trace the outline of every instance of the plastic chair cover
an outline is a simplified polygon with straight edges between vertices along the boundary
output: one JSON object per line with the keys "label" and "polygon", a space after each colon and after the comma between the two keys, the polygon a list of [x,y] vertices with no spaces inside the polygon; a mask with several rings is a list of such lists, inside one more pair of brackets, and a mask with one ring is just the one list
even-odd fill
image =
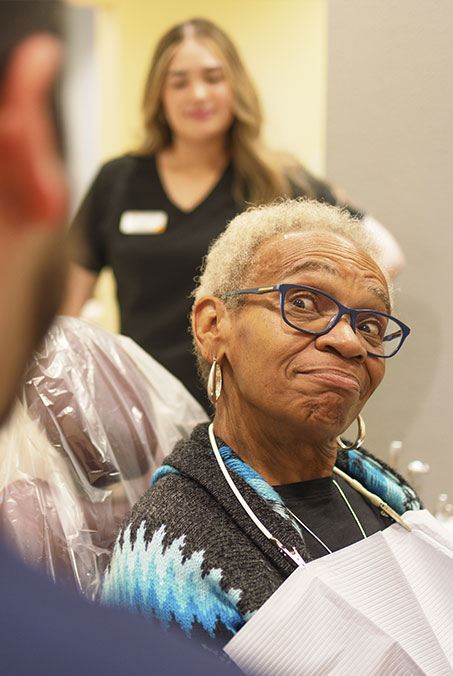
{"label": "plastic chair cover", "polygon": [[0,527],[2,534],[28,562],[43,567],[53,579],[74,585],[90,598],[95,598],[121,521],[149,484],[150,475],[179,439],[188,436],[195,425],[207,419],[206,413],[177,379],[128,338],[112,334],[79,319],[60,317],[51,328],[39,350],[34,355],[26,371],[23,391],[8,423],[0,433]]}

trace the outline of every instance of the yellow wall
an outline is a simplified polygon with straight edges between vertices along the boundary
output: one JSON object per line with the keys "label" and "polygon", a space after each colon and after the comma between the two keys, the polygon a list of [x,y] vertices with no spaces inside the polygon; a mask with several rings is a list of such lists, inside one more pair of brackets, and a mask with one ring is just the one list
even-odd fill
{"label": "yellow wall", "polygon": [[218,22],[236,42],[260,92],[266,117],[266,137],[272,146],[292,151],[315,172],[322,173],[324,168],[324,147],[327,27],[326,0],[190,0],[168,0],[158,3],[153,0],[72,0],[73,4],[80,4],[99,8],[98,34],[100,39],[100,59],[105,77],[106,108],[104,112],[103,155],[108,156],[129,148],[138,140],[140,132],[139,111],[143,82],[153,48],[160,35],[173,24],[193,16],[204,16]]}
{"label": "yellow wall", "polygon": [[[206,17],[218,23],[235,41],[256,84],[262,100],[266,123],[264,136],[272,147],[292,152],[314,172],[322,175],[324,170],[327,57],[327,0],[190,0],[86,0],[72,0],[72,4],[98,8],[97,27],[99,61],[103,75],[102,154],[106,159],[134,147],[140,139],[140,107],[142,87],[154,45],[161,34],[173,24],[194,16]],[[100,295],[111,303],[111,282],[103,278]],[[107,324],[111,329],[115,323],[114,319]]]}

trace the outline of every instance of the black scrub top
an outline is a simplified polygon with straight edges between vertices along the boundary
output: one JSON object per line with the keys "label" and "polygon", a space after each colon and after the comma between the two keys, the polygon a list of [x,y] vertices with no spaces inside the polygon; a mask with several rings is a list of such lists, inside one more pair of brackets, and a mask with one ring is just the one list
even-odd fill
{"label": "black scrub top", "polygon": [[[212,240],[223,231],[226,225],[240,210],[232,196],[233,174],[232,165],[228,166],[210,193],[192,211],[183,211],[170,201],[161,183],[154,156],[126,156],[109,162],[102,167],[79,210],[70,233],[75,244],[74,260],[85,268],[97,272],[107,265],[111,266],[116,281],[122,333],[132,338],[166,368],[182,381],[192,394],[206,406],[207,402],[198,379],[189,330],[189,315],[192,303],[191,296],[202,260]],[[139,217],[142,222],[127,219],[127,212],[146,212]]]}

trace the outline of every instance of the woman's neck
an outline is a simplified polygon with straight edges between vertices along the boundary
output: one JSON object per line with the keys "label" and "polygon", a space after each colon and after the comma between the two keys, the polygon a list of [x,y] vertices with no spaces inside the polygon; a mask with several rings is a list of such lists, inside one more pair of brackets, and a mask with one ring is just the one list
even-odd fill
{"label": "woman's neck", "polygon": [[254,469],[271,485],[282,485],[331,476],[336,459],[337,449],[335,439],[308,443],[303,439],[301,430],[290,430],[288,425],[255,412],[253,416],[244,415],[245,411],[233,418],[224,407],[219,406],[214,419],[215,434],[228,444],[241,458],[245,462]]}
{"label": "woman's neck", "polygon": [[206,141],[199,142],[181,138],[175,138],[171,146],[165,149],[159,154],[159,158],[167,164],[174,171],[180,171],[184,172],[188,170],[193,171],[213,170],[222,171],[228,162],[230,157],[225,137],[210,139]]}

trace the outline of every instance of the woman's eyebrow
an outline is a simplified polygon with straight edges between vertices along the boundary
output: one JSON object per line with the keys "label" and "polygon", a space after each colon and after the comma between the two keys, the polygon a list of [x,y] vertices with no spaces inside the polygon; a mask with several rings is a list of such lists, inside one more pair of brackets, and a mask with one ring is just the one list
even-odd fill
{"label": "woman's eyebrow", "polygon": [[[288,272],[291,274],[296,274],[302,272],[312,271],[317,272],[324,272],[333,276],[338,276],[338,270],[334,267],[323,261],[311,260],[307,260],[296,265]],[[371,284],[367,286],[367,290],[380,300],[384,304],[387,313],[391,313],[391,307],[390,300],[384,289]]]}
{"label": "woman's eyebrow", "polygon": [[392,309],[391,307],[390,300],[387,294],[382,288],[371,285],[367,287],[369,291],[384,303],[387,313],[390,314]]}
{"label": "woman's eyebrow", "polygon": [[[182,77],[187,76],[190,70],[175,70],[169,69],[167,73],[167,77]],[[201,69],[204,74],[208,73],[210,74],[218,72],[223,72],[223,67],[220,65],[216,66],[212,66],[206,67]]]}
{"label": "woman's eyebrow", "polygon": [[215,66],[211,66],[203,68],[203,71],[206,72],[210,72],[210,73],[218,71],[223,71],[223,66],[221,65],[217,65]]}
{"label": "woman's eyebrow", "polygon": [[167,72],[167,76],[170,77],[182,77],[187,75],[188,71],[186,70],[170,70]]}

